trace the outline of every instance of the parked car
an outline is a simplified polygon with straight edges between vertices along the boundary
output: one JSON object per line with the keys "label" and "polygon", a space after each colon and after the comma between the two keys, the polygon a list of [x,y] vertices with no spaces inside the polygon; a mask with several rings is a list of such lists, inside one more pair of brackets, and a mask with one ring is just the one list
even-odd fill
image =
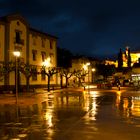
{"label": "parked car", "polygon": [[97,84],[97,88],[105,88],[103,89],[108,88],[112,88],[112,84],[108,81],[103,81]]}

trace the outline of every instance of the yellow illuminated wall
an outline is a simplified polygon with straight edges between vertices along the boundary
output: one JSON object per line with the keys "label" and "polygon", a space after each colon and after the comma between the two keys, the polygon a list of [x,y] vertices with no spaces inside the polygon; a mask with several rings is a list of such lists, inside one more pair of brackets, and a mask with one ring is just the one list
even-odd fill
{"label": "yellow illuminated wall", "polygon": [[[140,56],[140,52],[132,52],[130,53],[131,59],[131,66],[135,65],[134,64],[134,63],[138,63]],[[108,64],[111,65],[115,65],[115,67],[118,67],[118,60],[114,61],[110,60],[105,60],[105,64],[108,65]],[[126,57],[124,52],[122,56],[123,58],[123,67],[127,67],[127,57]]]}
{"label": "yellow illuminated wall", "polygon": [[[131,66],[135,65],[134,64],[134,63],[138,63],[138,61],[140,57],[140,52],[132,52],[130,53],[131,59]],[[123,67],[127,67],[127,57],[126,59],[125,54],[123,54]]]}
{"label": "yellow illuminated wall", "polygon": [[105,61],[105,65],[115,65],[116,68],[118,65],[118,61],[106,60]]}
{"label": "yellow illuminated wall", "polygon": [[[15,57],[12,53],[16,50],[20,51],[21,55],[20,56],[20,62],[27,64],[34,65],[39,69],[36,71],[40,72],[43,60],[43,55],[42,55],[44,52],[44,59],[47,59],[49,56],[51,59],[51,66],[56,68],[57,64],[57,59],[56,55],[57,47],[57,37],[48,34],[37,30],[30,27],[28,23],[26,21],[21,15],[15,15],[4,16],[5,20],[2,19],[4,18],[0,18],[0,63],[7,62],[15,62]],[[2,81],[0,81],[0,85],[4,85],[6,83],[11,86],[15,84],[15,72],[13,71],[9,73],[8,78],[6,78]],[[36,81],[31,78],[30,79],[30,85],[45,85],[47,82],[47,76],[45,80],[41,78],[41,74],[39,75],[38,73]],[[26,85],[26,78],[24,74],[20,73],[20,84],[22,85]],[[51,84],[56,84],[56,76],[55,74],[52,81],[51,79]],[[36,51],[36,60],[33,59],[33,51]],[[16,41],[17,37],[19,41]],[[6,82],[3,81],[5,80]]]}

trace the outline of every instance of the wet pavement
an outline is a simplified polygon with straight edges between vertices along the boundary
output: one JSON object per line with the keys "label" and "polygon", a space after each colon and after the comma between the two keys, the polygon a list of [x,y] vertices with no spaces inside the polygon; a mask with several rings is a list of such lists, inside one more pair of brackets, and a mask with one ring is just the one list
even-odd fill
{"label": "wet pavement", "polygon": [[23,96],[19,96],[18,105],[15,104],[15,96],[11,95],[0,96],[0,140],[112,140],[138,140],[140,136],[140,91],[136,91],[124,89],[120,91],[116,89],[108,90],[102,90],[92,89],[84,91],[80,90],[70,89],[72,90],[66,90],[56,91],[48,93],[32,94]]}

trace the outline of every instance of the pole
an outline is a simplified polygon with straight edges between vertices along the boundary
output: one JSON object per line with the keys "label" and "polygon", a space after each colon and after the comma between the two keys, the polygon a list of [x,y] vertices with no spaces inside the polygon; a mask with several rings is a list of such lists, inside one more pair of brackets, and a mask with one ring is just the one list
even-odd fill
{"label": "pole", "polygon": [[89,65],[88,67],[88,93],[89,91]]}
{"label": "pole", "polygon": [[17,56],[15,56],[15,64],[16,68],[15,75],[15,80],[16,94],[16,104],[18,104],[18,69]]}
{"label": "pole", "polygon": [[15,90],[16,94],[16,104],[18,104],[18,57],[20,56],[20,52],[18,51],[14,51],[13,54],[15,57],[15,88],[16,92]]}

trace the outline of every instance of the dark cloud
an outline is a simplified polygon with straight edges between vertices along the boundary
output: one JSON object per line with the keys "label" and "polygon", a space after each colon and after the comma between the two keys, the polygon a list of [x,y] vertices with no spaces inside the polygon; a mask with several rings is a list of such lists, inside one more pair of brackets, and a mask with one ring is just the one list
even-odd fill
{"label": "dark cloud", "polygon": [[131,45],[136,50],[140,44],[139,38],[140,34],[140,18],[139,20],[140,12],[140,1],[138,0],[85,0],[73,0],[69,1],[63,0],[0,0],[0,15],[11,13],[19,12],[26,18],[30,25],[36,28],[53,34],[59,36],[59,45],[62,47],[67,48],[74,52],[78,53],[85,53],[91,55],[99,55],[103,56],[115,54],[118,52],[120,47],[123,47],[126,42]]}

